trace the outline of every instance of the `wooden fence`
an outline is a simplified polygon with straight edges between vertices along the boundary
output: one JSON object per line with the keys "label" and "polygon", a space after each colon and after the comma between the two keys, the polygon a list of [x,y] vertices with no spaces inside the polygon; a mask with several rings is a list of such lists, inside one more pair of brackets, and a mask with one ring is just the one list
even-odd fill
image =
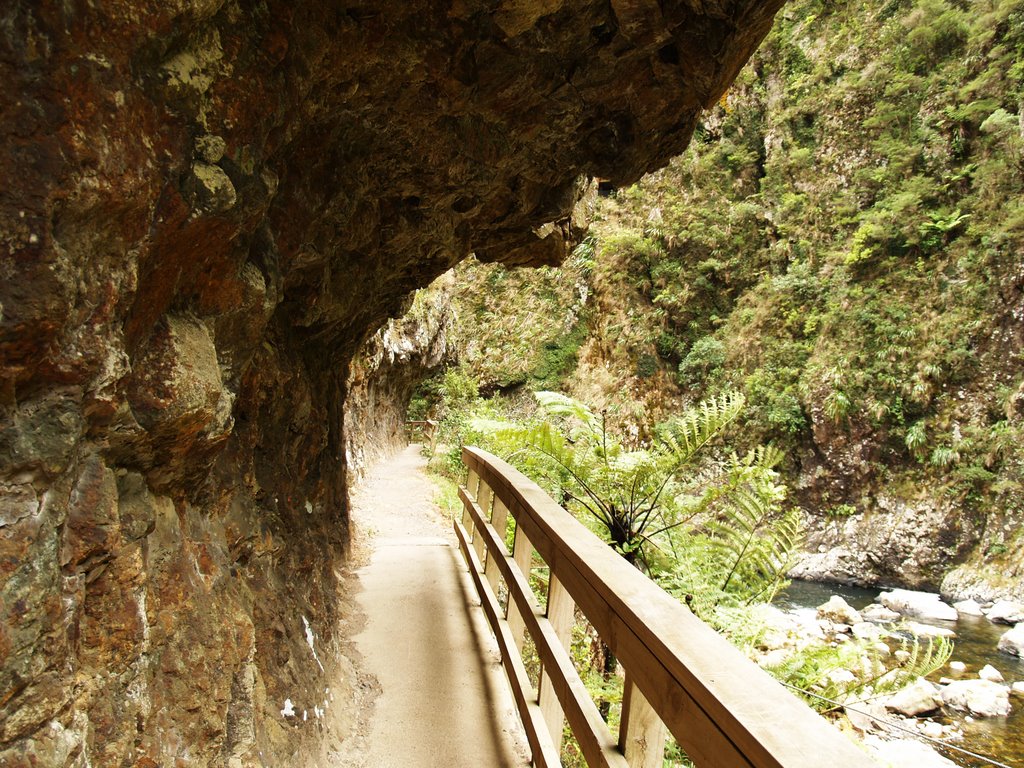
{"label": "wooden fence", "polygon": [[[502,660],[532,751],[533,765],[543,768],[558,766],[563,724],[567,722],[589,766],[624,768],[661,768],[667,728],[697,767],[746,768],[850,768],[874,765],[866,755],[683,606],[628,563],[516,469],[488,453],[469,446],[462,451],[469,478],[460,492],[464,507],[463,520],[455,522],[456,533],[501,652]],[[619,738],[613,737],[571,661],[568,645],[577,606],[626,670]],[[545,610],[530,585],[528,574],[539,556],[549,571]],[[532,685],[521,653],[528,633],[540,662],[539,689]],[[515,522],[514,545],[509,553],[505,535],[509,514]],[[504,610],[499,595],[508,599]]]}
{"label": "wooden fence", "polygon": [[439,422],[431,420],[414,420],[405,422],[406,435],[408,442],[415,442],[418,437],[423,444],[428,445],[432,454],[435,449],[436,430]]}

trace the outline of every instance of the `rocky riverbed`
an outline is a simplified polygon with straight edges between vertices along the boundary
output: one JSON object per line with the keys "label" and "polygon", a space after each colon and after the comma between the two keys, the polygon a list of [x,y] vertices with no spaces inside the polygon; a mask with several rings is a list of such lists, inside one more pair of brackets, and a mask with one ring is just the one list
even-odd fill
{"label": "rocky riverbed", "polygon": [[[1019,621],[1024,607],[1011,601],[946,603],[936,594],[900,590],[880,591],[797,581],[777,601],[757,660],[764,666],[777,669],[792,661],[798,648],[813,656],[822,648],[841,648],[829,658],[848,660],[846,667],[826,670],[808,690],[840,700],[850,722],[881,764],[928,766],[982,766],[988,763],[956,750],[928,747],[924,739],[936,739],[968,751],[986,755],[1013,768],[1024,764],[1024,668],[1018,637],[1024,634],[1024,624]],[[882,690],[931,648],[941,651],[947,641],[954,644],[949,660],[927,677],[902,678],[896,690]]]}

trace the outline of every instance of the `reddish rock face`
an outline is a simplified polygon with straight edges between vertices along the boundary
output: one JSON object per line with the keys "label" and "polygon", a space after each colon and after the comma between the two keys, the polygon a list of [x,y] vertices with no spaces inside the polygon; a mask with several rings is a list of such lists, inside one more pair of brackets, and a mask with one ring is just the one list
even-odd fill
{"label": "reddish rock face", "polygon": [[[700,109],[716,100],[766,31],[781,0],[701,2],[542,0],[338,3],[333,0],[138,0],[131,3],[13,0],[0,7],[0,170],[4,183],[0,198],[0,765],[316,765],[331,739],[345,736],[337,718],[282,718],[286,697],[300,713],[343,698],[339,685],[337,572],[346,548],[344,404],[349,363],[362,342],[400,307],[405,296],[469,254],[513,264],[558,263],[583,224],[572,214],[592,175],[622,184],[664,163],[687,143]],[[309,621],[326,668],[321,671],[307,646],[303,616]],[[373,403],[372,383],[360,378],[361,402]]]}

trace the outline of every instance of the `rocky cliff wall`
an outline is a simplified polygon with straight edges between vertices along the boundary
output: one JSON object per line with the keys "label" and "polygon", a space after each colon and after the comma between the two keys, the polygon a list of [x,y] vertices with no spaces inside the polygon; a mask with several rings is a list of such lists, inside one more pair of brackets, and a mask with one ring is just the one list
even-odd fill
{"label": "rocky cliff wall", "polygon": [[455,285],[454,271],[449,271],[433,282],[429,288],[417,292],[409,310],[398,319],[390,320],[368,340],[352,362],[346,389],[345,422],[346,463],[349,485],[360,483],[368,466],[404,447],[407,443],[405,424],[410,399],[418,384],[453,355],[450,339],[453,311],[451,300]]}
{"label": "rocky cliff wall", "polygon": [[309,0],[142,0],[130,3],[13,0],[0,6],[0,346],[0,759],[4,766],[320,765],[346,730],[337,587],[347,542],[345,403],[354,353],[409,295],[470,253],[512,264],[558,263],[579,229],[572,212],[591,175],[623,183],[665,162],[687,143],[700,108],[715,102],[766,31],[781,0],[696,2],[545,0],[470,0],[397,2]]}

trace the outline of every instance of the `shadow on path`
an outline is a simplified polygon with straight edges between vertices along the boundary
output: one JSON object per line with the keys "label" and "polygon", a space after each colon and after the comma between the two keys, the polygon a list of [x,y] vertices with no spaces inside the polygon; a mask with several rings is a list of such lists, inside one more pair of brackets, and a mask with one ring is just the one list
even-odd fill
{"label": "shadow on path", "polygon": [[353,500],[352,523],[370,551],[368,563],[356,571],[351,581],[358,593],[356,601],[366,620],[363,630],[353,638],[361,673],[376,677],[381,692],[362,721],[360,735],[344,744],[337,766],[395,768],[482,766],[508,768],[528,765],[528,750],[500,664],[496,647],[476,598],[470,607],[468,577],[449,525],[433,504],[434,487],[423,473],[425,462],[415,445],[375,468]]}

